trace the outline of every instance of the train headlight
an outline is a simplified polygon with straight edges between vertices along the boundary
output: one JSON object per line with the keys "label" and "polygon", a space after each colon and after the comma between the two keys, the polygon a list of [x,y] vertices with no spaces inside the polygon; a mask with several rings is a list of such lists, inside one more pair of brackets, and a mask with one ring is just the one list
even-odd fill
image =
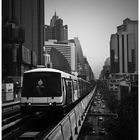
{"label": "train headlight", "polygon": [[50,101],[49,105],[51,106],[52,104]]}
{"label": "train headlight", "polygon": [[31,102],[30,103],[29,101],[28,106],[31,106]]}

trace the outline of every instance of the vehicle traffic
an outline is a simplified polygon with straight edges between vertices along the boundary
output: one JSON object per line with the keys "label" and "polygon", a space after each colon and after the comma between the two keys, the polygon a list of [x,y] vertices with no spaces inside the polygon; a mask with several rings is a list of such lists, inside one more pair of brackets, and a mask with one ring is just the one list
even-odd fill
{"label": "vehicle traffic", "polygon": [[100,128],[99,131],[99,135],[106,135],[107,131],[106,133],[105,128]]}

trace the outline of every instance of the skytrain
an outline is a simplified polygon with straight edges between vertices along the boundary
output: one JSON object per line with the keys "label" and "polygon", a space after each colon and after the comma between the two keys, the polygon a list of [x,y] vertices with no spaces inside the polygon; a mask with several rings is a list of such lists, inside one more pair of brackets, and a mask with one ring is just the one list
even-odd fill
{"label": "skytrain", "polygon": [[35,114],[42,112],[61,111],[65,111],[72,106],[75,102],[79,100],[90,92],[90,83],[85,80],[82,79],[70,74],[56,69],[48,68],[38,68],[30,70],[24,72],[23,79],[23,84],[21,96],[21,111],[25,113],[37,113]]}

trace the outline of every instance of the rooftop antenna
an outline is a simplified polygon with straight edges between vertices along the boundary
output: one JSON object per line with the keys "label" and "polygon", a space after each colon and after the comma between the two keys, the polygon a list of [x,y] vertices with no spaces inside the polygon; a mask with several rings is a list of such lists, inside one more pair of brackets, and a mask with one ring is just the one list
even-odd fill
{"label": "rooftop antenna", "polygon": [[55,9],[55,16],[57,16],[56,11],[56,6]]}
{"label": "rooftop antenna", "polygon": [[56,15],[56,8],[55,10],[55,17]]}

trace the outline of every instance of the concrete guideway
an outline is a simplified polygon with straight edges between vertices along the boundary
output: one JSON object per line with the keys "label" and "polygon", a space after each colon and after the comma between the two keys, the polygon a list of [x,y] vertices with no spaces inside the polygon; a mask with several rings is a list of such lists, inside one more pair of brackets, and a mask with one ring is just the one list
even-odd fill
{"label": "concrete guideway", "polygon": [[79,103],[78,104],[64,119],[60,122],[57,127],[53,129],[55,130],[50,131],[52,132],[46,136],[43,140],[47,139],[48,140],[56,140],[60,139],[62,140],[71,139],[76,140],[80,132],[82,126],[86,117],[86,115],[88,111],[89,108],[88,107],[89,103],[91,100],[93,96],[95,89],[88,95]]}
{"label": "concrete guideway", "polygon": [[[40,139],[43,140],[67,140],[67,139],[71,140],[75,140],[77,139],[80,132],[82,126],[85,120],[87,114],[90,107],[90,104],[92,100],[93,94],[95,93],[96,87],[95,87],[93,91],[88,94],[83,100],[74,107],[72,111],[71,111],[60,121],[58,125],[53,128],[49,133],[47,132],[46,131],[46,135],[45,135]],[[29,136],[27,137],[29,138],[33,136]],[[24,133],[22,136],[23,139],[24,135]],[[27,135],[25,135],[26,138],[27,136]],[[25,133],[27,134],[27,132]]]}

